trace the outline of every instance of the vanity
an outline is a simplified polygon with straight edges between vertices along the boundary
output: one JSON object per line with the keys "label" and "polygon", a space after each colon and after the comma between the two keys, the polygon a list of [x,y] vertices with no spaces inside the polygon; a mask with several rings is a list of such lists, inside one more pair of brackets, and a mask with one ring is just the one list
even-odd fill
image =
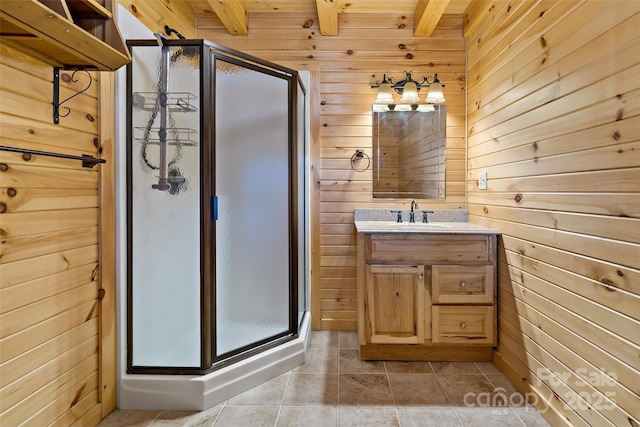
{"label": "vanity", "polygon": [[491,361],[493,347],[497,345],[496,280],[496,240],[500,232],[463,221],[421,223],[395,222],[393,218],[385,220],[372,220],[356,212],[357,256],[358,337],[361,360],[406,360]]}

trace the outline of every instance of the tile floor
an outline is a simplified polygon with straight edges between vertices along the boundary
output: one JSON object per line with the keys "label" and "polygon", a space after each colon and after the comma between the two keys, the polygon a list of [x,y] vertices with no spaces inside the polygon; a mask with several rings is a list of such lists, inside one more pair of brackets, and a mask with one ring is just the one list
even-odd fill
{"label": "tile floor", "polygon": [[100,423],[98,427],[131,426],[139,427],[178,426],[203,427],[294,427],[364,427],[371,426],[424,427],[428,426],[449,427],[483,426],[500,427],[540,427],[549,425],[538,411],[524,402],[524,398],[501,372],[490,362],[361,362],[358,357],[357,337],[355,332],[339,332],[313,331],[310,337],[308,360],[305,364],[203,412],[116,410]]}

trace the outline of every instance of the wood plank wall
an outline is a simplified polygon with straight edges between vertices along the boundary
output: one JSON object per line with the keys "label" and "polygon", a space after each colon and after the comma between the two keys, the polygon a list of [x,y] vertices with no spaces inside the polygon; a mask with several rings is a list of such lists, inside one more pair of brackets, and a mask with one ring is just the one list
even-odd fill
{"label": "wood plank wall", "polygon": [[318,87],[311,87],[312,181],[312,328],[328,330],[356,330],[356,283],[355,230],[353,224],[353,208],[409,208],[410,201],[372,199],[372,171],[357,172],[352,169],[350,160],[356,149],[362,149],[370,156],[372,152],[372,118],[371,105],[375,98],[375,91],[369,87],[387,73],[398,79],[403,78],[403,71],[414,71],[414,79],[435,73],[446,86],[447,110],[447,147],[446,200],[417,200],[421,208],[465,209],[465,89],[466,41],[462,34],[462,15],[444,18],[431,38],[413,38],[413,17],[394,14],[359,15],[345,14],[340,16],[339,36],[320,36],[316,14],[277,13],[253,13],[249,15],[249,35],[245,37],[232,37],[213,14],[199,13],[196,18],[198,36],[295,69],[313,71],[312,79]]}
{"label": "wood plank wall", "polygon": [[[98,232],[99,167],[91,169],[82,168],[80,162],[33,155],[29,158],[17,153],[0,152],[0,232],[2,237],[0,251],[0,426],[40,426],[97,425],[102,417],[102,380],[99,375]],[[57,125],[52,124],[52,67],[15,50],[7,43],[1,43],[0,51],[0,145],[77,155],[88,154],[99,156],[98,119],[98,100],[99,82],[95,81],[89,90],[66,104],[73,111]],[[81,73],[77,74],[78,83],[70,81],[70,72],[64,71],[61,80],[61,100],[84,88],[87,78]],[[115,384],[110,382],[107,392],[113,397]]]}
{"label": "wood plank wall", "polygon": [[[532,392],[534,398],[549,405],[544,415],[555,425],[594,426],[640,426],[640,77],[640,1],[498,1],[477,29],[468,36],[468,103],[469,119],[468,156],[468,204],[470,220],[503,230],[499,251],[499,344],[494,361],[522,391]],[[488,171],[488,191],[478,191],[477,180],[479,172]]]}

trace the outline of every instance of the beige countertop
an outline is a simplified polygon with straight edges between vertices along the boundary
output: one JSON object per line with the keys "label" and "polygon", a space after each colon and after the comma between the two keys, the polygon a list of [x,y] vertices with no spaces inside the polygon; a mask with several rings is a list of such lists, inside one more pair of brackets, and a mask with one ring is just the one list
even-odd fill
{"label": "beige countertop", "polygon": [[424,223],[420,222],[412,223],[406,222],[398,223],[394,221],[355,221],[356,231],[363,233],[417,233],[440,234],[502,234],[499,230],[489,228],[479,225],[467,222],[436,222]]}

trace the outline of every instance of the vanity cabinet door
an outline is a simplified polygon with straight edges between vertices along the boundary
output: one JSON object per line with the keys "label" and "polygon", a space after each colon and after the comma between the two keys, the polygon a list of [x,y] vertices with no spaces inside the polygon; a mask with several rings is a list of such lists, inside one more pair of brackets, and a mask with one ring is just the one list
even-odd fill
{"label": "vanity cabinet door", "polygon": [[365,317],[367,325],[367,342],[374,344],[414,344],[423,343],[425,338],[425,283],[425,267],[421,265],[374,265],[366,265],[366,302]]}

